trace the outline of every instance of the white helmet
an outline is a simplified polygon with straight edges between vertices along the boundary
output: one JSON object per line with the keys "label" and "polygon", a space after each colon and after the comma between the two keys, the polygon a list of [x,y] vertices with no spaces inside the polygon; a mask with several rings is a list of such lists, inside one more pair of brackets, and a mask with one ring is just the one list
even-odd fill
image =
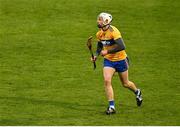
{"label": "white helmet", "polygon": [[109,25],[112,21],[112,15],[108,13],[103,12],[99,14],[97,18],[99,21],[99,18],[102,18],[104,27],[105,25]]}

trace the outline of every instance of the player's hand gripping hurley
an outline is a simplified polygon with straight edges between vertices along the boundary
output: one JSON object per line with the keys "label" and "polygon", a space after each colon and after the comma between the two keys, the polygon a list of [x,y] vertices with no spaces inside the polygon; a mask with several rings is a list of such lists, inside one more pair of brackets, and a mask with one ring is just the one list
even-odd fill
{"label": "player's hand gripping hurley", "polygon": [[[92,36],[90,36],[87,41],[87,45],[89,50],[91,54],[92,59],[94,59],[94,57],[92,49]],[[94,69],[96,69],[96,65],[95,61],[93,61]]]}

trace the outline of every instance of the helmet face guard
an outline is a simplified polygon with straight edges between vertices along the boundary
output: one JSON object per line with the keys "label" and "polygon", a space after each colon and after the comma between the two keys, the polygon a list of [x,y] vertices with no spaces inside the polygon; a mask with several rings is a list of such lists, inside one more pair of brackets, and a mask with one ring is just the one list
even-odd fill
{"label": "helmet face guard", "polygon": [[108,25],[110,25],[110,24],[112,21],[112,15],[107,13],[106,13],[103,12],[99,14],[97,18],[98,26],[97,24],[98,28],[102,28]]}

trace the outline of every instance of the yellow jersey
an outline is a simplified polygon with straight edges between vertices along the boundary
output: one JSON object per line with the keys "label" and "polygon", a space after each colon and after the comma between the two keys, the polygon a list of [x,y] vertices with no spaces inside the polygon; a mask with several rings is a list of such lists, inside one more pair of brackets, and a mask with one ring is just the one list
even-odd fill
{"label": "yellow jersey", "polygon": [[[96,34],[96,36],[99,43],[100,41],[103,45],[103,50],[109,50],[113,48],[115,43],[114,40],[121,38],[122,38],[121,34],[117,28],[111,25],[110,25],[109,29],[105,31],[104,31],[100,29]],[[104,58],[109,60],[112,61],[118,61],[126,59],[127,55],[125,51],[126,50],[121,50],[123,51],[119,51],[115,53],[105,55]]]}

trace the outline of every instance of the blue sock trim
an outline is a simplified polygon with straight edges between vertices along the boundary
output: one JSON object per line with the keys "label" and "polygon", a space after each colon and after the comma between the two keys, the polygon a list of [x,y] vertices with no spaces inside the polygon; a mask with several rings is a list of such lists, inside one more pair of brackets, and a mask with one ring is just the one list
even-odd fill
{"label": "blue sock trim", "polygon": [[114,100],[110,100],[112,101],[109,101],[109,105],[112,106],[114,106]]}

